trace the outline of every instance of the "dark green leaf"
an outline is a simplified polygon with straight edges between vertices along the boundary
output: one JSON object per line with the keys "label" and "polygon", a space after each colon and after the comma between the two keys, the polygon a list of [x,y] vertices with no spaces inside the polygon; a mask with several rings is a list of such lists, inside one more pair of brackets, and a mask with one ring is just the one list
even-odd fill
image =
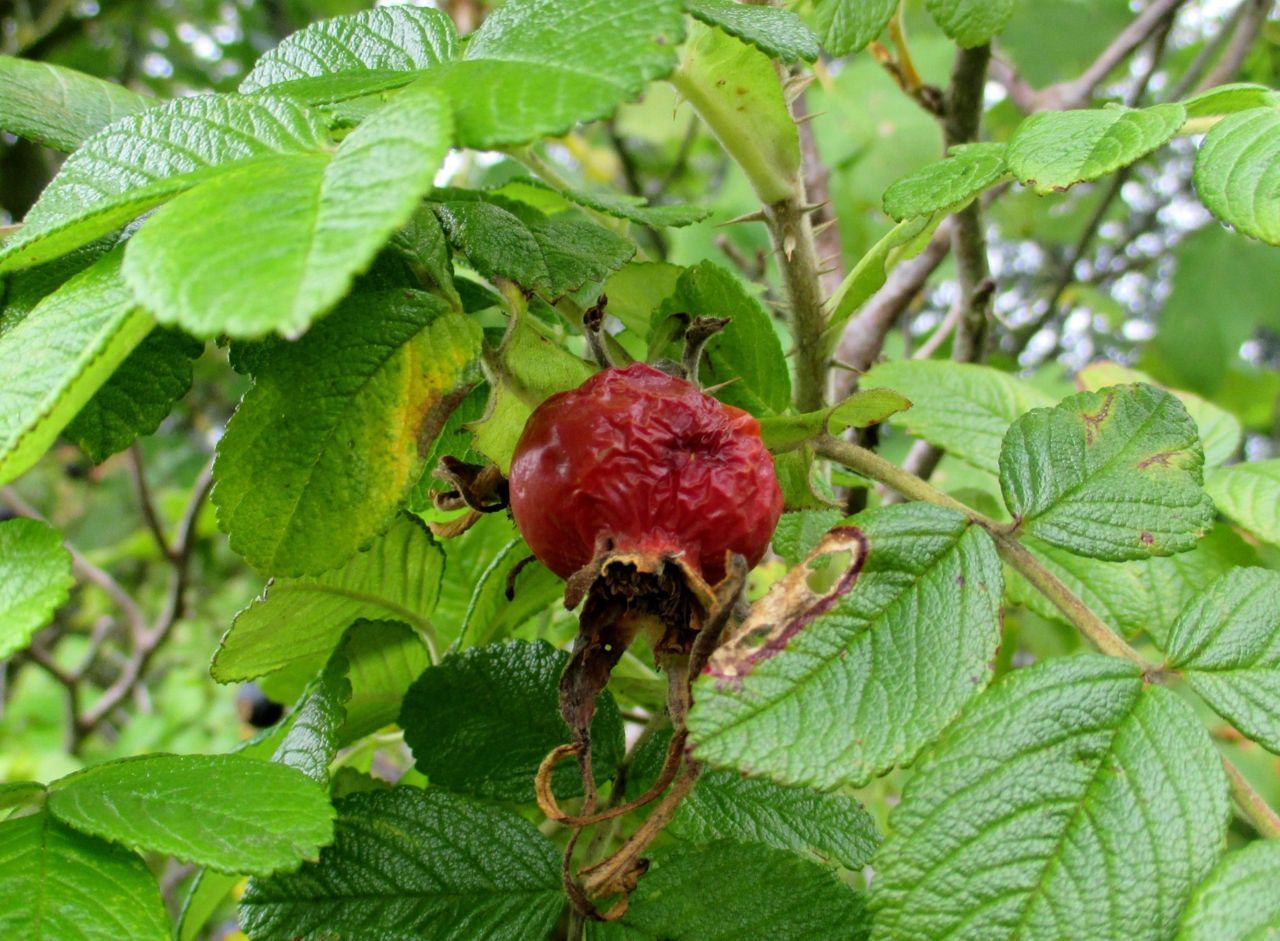
{"label": "dark green leaf", "polygon": [[1006,175],[1005,153],[1006,145],[1002,143],[978,143],[954,147],[948,157],[897,181],[885,191],[883,202],[885,212],[896,220],[926,216],[942,210],[957,211]]}
{"label": "dark green leaf", "polygon": [[801,60],[810,61],[817,59],[820,51],[817,38],[796,14],[788,10],[739,3],[734,0],[684,0],[685,9],[696,18],[758,48],[769,56],[791,63]]}
{"label": "dark green leaf", "polygon": [[870,42],[880,35],[899,6],[898,0],[819,0],[815,5],[815,23],[825,49],[834,56],[841,56],[860,51]]}

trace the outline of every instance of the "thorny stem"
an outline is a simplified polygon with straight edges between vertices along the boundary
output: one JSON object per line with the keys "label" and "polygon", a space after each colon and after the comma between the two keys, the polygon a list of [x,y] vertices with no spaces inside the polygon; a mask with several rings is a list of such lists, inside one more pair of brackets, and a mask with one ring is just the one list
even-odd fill
{"label": "thorny stem", "polygon": [[809,209],[804,203],[803,184],[797,183],[797,195],[768,206],[765,211],[766,222],[778,252],[779,263],[790,310],[797,361],[794,398],[797,409],[802,412],[821,410],[826,403],[828,362],[821,339],[827,324],[819,278],[819,269]]}

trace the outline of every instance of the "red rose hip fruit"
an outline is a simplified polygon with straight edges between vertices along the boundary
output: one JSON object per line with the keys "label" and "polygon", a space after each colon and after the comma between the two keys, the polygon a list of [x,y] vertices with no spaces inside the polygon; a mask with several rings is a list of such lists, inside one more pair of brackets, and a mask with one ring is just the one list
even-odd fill
{"label": "red rose hip fruit", "polygon": [[604,369],[574,390],[553,395],[533,412],[517,445],[510,476],[510,506],[517,525],[536,557],[564,579],[607,555],[676,562],[713,584],[725,576],[726,551],[741,554],[753,567],[764,554],[783,508],[772,457],[761,440],[758,422],[746,412],[720,402],[689,383],[640,362],[626,367]]}

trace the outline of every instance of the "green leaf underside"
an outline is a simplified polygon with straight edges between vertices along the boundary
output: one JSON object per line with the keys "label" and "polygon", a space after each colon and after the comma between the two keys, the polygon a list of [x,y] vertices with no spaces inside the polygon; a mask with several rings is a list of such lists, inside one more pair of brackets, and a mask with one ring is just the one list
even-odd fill
{"label": "green leaf underside", "polygon": [[661,304],[659,317],[679,313],[692,317],[703,316],[732,318],[727,326],[708,341],[699,378],[707,386],[734,380],[732,384],[719,391],[717,397],[757,415],[783,412],[792,398],[788,366],[771,318],[757,299],[750,295],[732,272],[709,261],[704,261],[685,270],[679,277],[674,294]]}
{"label": "green leaf underside", "polygon": [[1206,117],[1231,114],[1261,107],[1274,106],[1278,100],[1277,92],[1264,85],[1249,83],[1231,83],[1207,90],[1183,101],[1188,118]]}
{"label": "green leaf underside", "polygon": [[329,768],[339,748],[339,731],[348,717],[346,706],[352,695],[352,682],[347,678],[348,662],[344,645],[331,658],[319,675],[313,680],[284,721],[287,725],[279,742],[269,758],[273,761],[295,769],[321,785],[329,783]]}
{"label": "green leaf underside", "polygon": [[972,48],[987,42],[1001,31],[1012,15],[1016,5],[1015,0],[926,0],[926,5],[931,15],[946,35],[965,48]]}
{"label": "green leaf underside", "polygon": [[865,375],[860,384],[861,388],[889,387],[901,393],[913,402],[911,409],[890,418],[891,424],[900,427],[982,470],[997,474],[1000,444],[1013,421],[1031,409],[1052,404],[1052,399],[1030,384],[992,367],[933,360],[899,360],[879,364]]}
{"label": "green leaf underside", "polygon": [[1260,941],[1280,935],[1280,843],[1259,840],[1225,856],[1196,891],[1184,911],[1177,941]]}
{"label": "green leaf underside", "polygon": [[39,521],[18,518],[0,522],[0,661],[27,646],[34,633],[50,621],[56,609],[67,601],[74,579],[71,574],[71,557],[61,544],[61,536],[57,530]]}
{"label": "green leaf underside", "polygon": [[1280,545],[1280,459],[1237,464],[1214,470],[1206,481],[1206,487],[1218,508],[1240,526],[1272,544]]}
{"label": "green leaf underside", "polygon": [[1007,154],[1008,166],[1018,180],[1041,194],[1064,190],[1078,183],[1097,179],[1134,162],[1170,140],[1185,120],[1185,110],[1181,104],[1167,103],[1144,109],[1110,108],[1037,113],[1023,121],[1009,142]]}
{"label": "green leaf underside", "polygon": [[[763,780],[743,777],[732,771],[705,769],[692,794],[684,800],[665,832],[692,844],[705,845],[724,840],[768,846],[855,871],[866,865],[882,840],[872,819],[855,798],[839,793],[825,793],[809,788],[788,787]],[[638,745],[631,761],[626,790],[628,800],[637,797],[656,781],[666,755],[671,733],[667,729]]]}
{"label": "green leaf underside", "polygon": [[1144,685],[1139,668],[1116,659],[1087,655],[1047,661],[1008,675],[967,711],[912,777],[891,817],[892,833],[878,853],[871,899],[877,941],[1022,938],[1105,941],[1157,941],[1170,935],[1188,896],[1221,853],[1229,809],[1226,782],[1213,744],[1189,707],[1166,688]]}
{"label": "green leaf underside", "polygon": [[171,755],[155,754],[96,765],[54,782],[49,789],[48,810],[63,822],[79,830],[140,850],[159,852],[228,873],[267,873],[294,867],[304,859],[314,859],[319,848],[329,842],[333,831],[333,812],[325,791],[302,773],[284,765],[236,755]]}
{"label": "green leaf underside", "polygon": [[[840,784],[859,785],[892,766],[910,761],[990,680],[992,661],[999,641],[998,607],[1003,590],[1000,566],[989,538],[954,512],[923,504],[876,510],[851,519],[866,539],[867,555],[853,586],[832,608],[795,632],[778,652],[720,649],[708,674],[699,679],[688,722],[697,757],[714,764],[785,783],[828,788]],[[739,674],[734,680],[722,676],[731,664]]]}
{"label": "green leaf underside", "polygon": [[[479,797],[529,803],[534,800],[534,777],[541,762],[552,749],[570,740],[570,733],[559,712],[559,678],[570,656],[545,642],[511,641],[464,651],[423,672],[406,695],[399,720],[418,767],[435,785]],[[592,724],[592,761],[597,780],[610,779],[624,752],[622,720],[610,695],[601,696]],[[557,796],[580,796],[581,781],[576,764],[568,761],[557,768],[552,782]]]}
{"label": "green leaf underside", "polygon": [[1055,407],[1034,410],[1015,421],[1006,435],[1000,458],[1001,485],[1009,511],[1025,531],[1049,543],[1089,557],[1117,561],[1189,551],[1213,523],[1214,505],[1201,487],[1203,456],[1195,423],[1175,396],[1147,385],[1125,385],[1071,396]]}
{"label": "green leaf underside", "polygon": [[398,519],[370,548],[355,555],[343,568],[308,578],[274,580],[257,600],[238,614],[214,658],[212,673],[217,682],[245,681],[281,670],[292,665],[313,662],[318,670],[352,622],[362,618],[400,620],[427,634],[431,632],[430,618],[439,594],[444,554],[424,527],[410,519]]}
{"label": "green leaf underside", "polygon": [[870,927],[863,896],[838,880],[834,874],[818,865],[773,848],[722,841],[705,847],[666,847],[652,853],[652,869],[642,878],[622,921],[616,925],[588,922],[587,941],[737,941],[748,938],[775,941],[866,941]]}
{"label": "green leaf underside", "polygon": [[853,313],[886,282],[888,273],[900,261],[915,254],[925,246],[929,237],[944,216],[940,213],[930,216],[908,219],[895,226],[861,258],[827,303],[832,312],[829,324],[823,334],[823,343],[832,350]]}
{"label": "green leaf underside", "polygon": [[1227,116],[1209,130],[1197,155],[1193,177],[1197,193],[1204,204],[1213,214],[1239,231],[1273,245],[1280,245],[1280,111],[1273,107],[1251,109]]}
{"label": "green leaf underside", "polygon": [[1280,754],[1280,573],[1260,568],[1236,568],[1214,582],[1185,608],[1170,632],[1166,649],[1170,666],[1183,671],[1192,687],[1218,712],[1250,738]]}
{"label": "green leaf underside", "polygon": [[897,221],[931,215],[937,211],[962,208],[1006,174],[1005,154],[1007,145],[1000,143],[977,143],[953,148],[950,156],[897,181],[885,191],[883,202],[885,212]]}
{"label": "green leaf underside", "polygon": [[333,155],[300,155],[266,161],[223,174],[174,200],[157,212],[130,242],[123,272],[137,296],[165,322],[176,323],[198,335],[260,336],[272,331],[294,337],[341,299],[396,229],[408,221],[420,199],[430,190],[434,176],[452,142],[450,116],[444,101],[430,89],[403,93],[345,138]]}
{"label": "green leaf underside", "polygon": [[790,63],[816,60],[820,52],[817,38],[796,14],[788,10],[739,4],[734,0],[684,0],[685,9],[696,18],[758,48],[767,55]]}
{"label": "green leaf underside", "polygon": [[558,850],[534,826],[510,811],[482,805],[438,789],[400,788],[359,793],[338,801],[335,841],[322,851],[319,862],[305,865],[296,873],[251,881],[241,901],[241,926],[256,941],[319,941],[394,941],[428,937],[436,941],[522,941],[549,936],[564,902]]}
{"label": "green leaf underside", "polygon": [[430,664],[430,655],[420,635],[407,625],[392,621],[362,621],[354,623],[347,634],[342,650],[349,663],[348,675],[351,687],[351,694],[346,706],[346,719],[339,732],[339,741],[346,744],[378,730],[396,720],[405,694],[414,681]]}
{"label": "green leaf underside", "polygon": [[25,226],[0,249],[0,272],[46,262],[106,234],[202,180],[213,178],[226,166],[286,154],[314,153],[327,147],[327,131],[317,115],[289,100],[266,98],[249,99],[231,95],[204,95],[181,98],[115,122],[88,139],[65,163],[25,218]]}
{"label": "green leaf underside", "polygon": [[7,56],[0,56],[0,129],[58,150],[69,152],[79,146],[96,131],[120,118],[141,111],[155,102],[116,84],[61,66]]}
{"label": "green leaf underside", "polygon": [[0,337],[0,374],[6,378],[0,386],[0,484],[9,482],[30,468],[152,328],[155,321],[139,308],[120,276],[121,249],[114,250],[39,303],[23,320]]}
{"label": "green leaf underside", "polygon": [[815,25],[825,49],[833,56],[841,56],[862,50],[867,44],[878,37],[898,8],[898,0],[820,0],[815,6]]}
{"label": "green leaf underside", "polygon": [[406,290],[356,294],[297,343],[280,345],[263,364],[218,445],[214,502],[233,549],[263,573],[294,577],[316,574],[338,567],[383,530],[422,472],[422,455],[475,377],[481,330],[470,320],[449,312],[439,297]]}
{"label": "green leaf underside", "polygon": [[463,253],[476,271],[487,279],[506,278],[553,301],[592,282],[602,282],[612,270],[617,270],[636,253],[633,243],[588,220],[562,216],[550,217],[529,206],[501,197],[461,190],[448,190],[437,194],[436,212],[453,248]]}
{"label": "green leaf underside", "polygon": [[0,930],[8,938],[36,941],[165,941],[169,938],[169,924],[157,883],[142,859],[127,850],[67,828],[45,812],[0,822]]}
{"label": "green leaf underside", "polygon": [[[1180,400],[1197,425],[1205,456],[1205,468],[1218,466],[1232,457],[1240,446],[1243,435],[1242,425],[1235,415],[1195,394],[1176,390],[1168,390]],[[1092,391],[1118,384],[1139,382],[1155,384],[1150,377],[1139,371],[1107,362],[1097,362],[1077,372],[1077,383],[1081,388]]]}
{"label": "green leaf underside", "polygon": [[64,434],[78,445],[96,464],[126,448],[138,438],[155,432],[174,405],[190,388],[193,372],[192,363],[203,352],[203,344],[173,329],[154,329],[132,352],[64,429]]}
{"label": "green leaf underside", "polygon": [[775,451],[791,449],[822,432],[838,435],[850,427],[862,428],[885,421],[891,416],[909,409],[913,405],[908,399],[892,389],[861,389],[839,404],[820,411],[791,415],[768,416],[761,419],[761,434],[766,446]]}
{"label": "green leaf underside", "polygon": [[[496,9],[471,36],[461,59],[447,17],[432,9],[394,13],[395,28],[388,30],[370,13],[318,23],[291,38],[247,80],[254,89],[266,87],[312,101],[335,101],[388,90],[417,81],[443,89],[452,101],[460,145],[484,149],[511,146],[566,132],[576,123],[606,116],[619,104],[637,97],[649,81],[666,75],[675,63],[676,48],[684,37],[683,9],[679,0],[634,0],[623,6],[604,0],[588,0],[567,7],[547,0],[526,0]],[[486,89],[484,96],[473,93],[478,86]]]}

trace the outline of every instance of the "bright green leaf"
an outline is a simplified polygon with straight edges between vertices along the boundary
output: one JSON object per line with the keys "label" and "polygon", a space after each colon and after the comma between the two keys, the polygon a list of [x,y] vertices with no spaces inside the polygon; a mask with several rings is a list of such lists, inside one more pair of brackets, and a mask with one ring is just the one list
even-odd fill
{"label": "bright green leaf", "polygon": [[1206,482],[1206,488],[1219,510],[1243,528],[1271,543],[1280,545],[1280,458],[1237,464],[1212,471]]}
{"label": "bright green leaf", "polygon": [[640,339],[647,340],[654,320],[660,320],[657,313],[663,301],[672,295],[683,269],[679,266],[662,262],[632,261],[610,275],[603,289],[609,300],[607,311]]}
{"label": "bright green leaf", "polygon": [[329,783],[329,768],[339,748],[339,731],[347,718],[347,705],[352,695],[352,683],[347,677],[348,661],[344,647],[334,654],[324,668],[308,687],[287,717],[282,721],[283,733],[269,760],[296,769],[323,786]]}
{"label": "bright green leaf", "polygon": [[126,448],[139,437],[154,433],[177,401],[191,386],[194,360],[203,352],[203,344],[173,329],[155,329],[141,342],[65,428],[64,434],[78,445],[96,464]]}
{"label": "bright green leaf", "polygon": [[797,564],[817,545],[823,535],[844,518],[840,510],[833,508],[787,512],[782,515],[772,538],[772,548],[789,566]]}
{"label": "bright green leaf", "polygon": [[213,660],[213,677],[221,683],[253,679],[301,662],[324,663],[349,626],[360,618],[401,620],[428,636],[432,634],[431,616],[440,588],[444,554],[420,522],[400,518],[368,549],[358,553],[342,568],[309,578],[274,580],[259,598],[238,614]]}
{"label": "bright green leaf", "polygon": [[241,901],[241,926],[257,941],[289,941],[301,937],[323,937],[339,941],[389,941],[393,939],[430,938],[434,941],[528,941],[549,936],[564,903],[559,851],[528,822],[509,811],[482,805],[440,789],[399,788],[358,793],[337,802],[336,837],[316,863],[304,865],[297,873],[252,880]]}
{"label": "bright green leaf", "polygon": [[[424,672],[407,692],[399,721],[419,768],[435,785],[480,797],[528,803],[534,799],[534,778],[540,764],[551,750],[571,740],[570,732],[560,714],[558,685],[569,655],[545,642],[510,641],[460,652]],[[592,761],[598,781],[611,777],[624,752],[622,721],[610,695],[600,697],[592,725]],[[576,764],[568,761],[557,768],[552,782],[557,796],[580,796],[581,783]]]}
{"label": "bright green leaf", "polygon": [[345,138],[332,156],[318,155],[279,158],[225,173],[183,195],[155,213],[129,243],[123,273],[138,297],[166,323],[177,323],[196,335],[259,336],[273,331],[295,337],[342,298],[397,228],[408,222],[452,144],[448,105],[433,91],[416,91],[402,94]]}
{"label": "bright green leaf", "polygon": [[27,646],[34,633],[49,622],[57,608],[67,601],[74,580],[71,574],[71,557],[61,543],[61,533],[42,522],[20,518],[0,522],[0,661]]}
{"label": "bright green leaf", "polygon": [[1184,672],[1193,689],[1242,732],[1274,752],[1280,751],[1280,573],[1260,568],[1236,568],[1215,581],[1184,610],[1170,632],[1166,648],[1169,666]]}
{"label": "bright green leaf", "polygon": [[349,663],[348,674],[351,691],[346,710],[346,719],[339,732],[339,742],[348,743],[380,729],[396,720],[405,694],[414,681],[430,664],[430,655],[420,635],[407,625],[393,621],[372,621],[360,620],[351,626],[341,649]]}
{"label": "bright green leaf", "polygon": [[475,382],[481,332],[472,320],[447,312],[445,303],[434,296],[406,290],[356,294],[297,343],[279,345],[265,361],[219,443],[213,498],[232,547],[260,571],[287,576],[312,575],[339,566],[384,529],[422,472],[422,454],[466,390]]}
{"label": "bright green leaf", "polygon": [[[328,145],[328,133],[319,116],[292,102],[268,98],[249,99],[231,95],[201,95],[182,98],[117,121],[90,137],[65,163],[26,216],[23,228],[0,248],[0,272],[46,262],[109,233],[157,205],[218,173],[217,168],[279,155],[319,152]],[[218,223],[225,224],[227,219],[219,212]]]}
{"label": "bright green leaf", "polygon": [[33,941],[166,941],[170,938],[168,920],[156,881],[144,862],[134,853],[65,827],[45,812],[0,822],[0,930],[5,937]]}
{"label": "bright green leaf", "polygon": [[673,846],[653,852],[652,869],[642,878],[622,921],[616,926],[591,922],[586,936],[589,941],[731,941],[748,938],[775,941],[866,941],[870,926],[864,898],[825,868],[775,848],[722,841],[706,847]]}
{"label": "bright green leaf", "polygon": [[30,468],[154,326],[152,318],[141,310],[120,277],[121,249],[115,250],[44,299],[26,317],[0,337],[0,374],[6,378],[0,386],[0,483],[11,481]]}
{"label": "bright green leaf", "polygon": [[35,782],[23,781],[0,782],[0,817],[5,816],[14,808],[30,804],[43,804],[47,791],[45,785]]}
{"label": "bright green leaf", "polygon": [[758,48],[767,55],[791,63],[801,60],[812,61],[818,58],[820,52],[817,38],[796,14],[788,10],[739,3],[734,0],[684,0],[685,9],[696,18]]}
{"label": "bright green leaf", "polygon": [[971,48],[988,42],[1001,31],[1014,12],[1017,0],[925,0],[928,10],[945,34],[962,47]]}
{"label": "bright green leaf", "polygon": [[998,472],[1001,442],[1013,421],[1030,409],[1052,404],[1052,399],[1031,384],[993,367],[934,360],[895,360],[877,365],[864,376],[860,384],[864,388],[887,387],[904,394],[912,403],[910,410],[892,417],[891,422],[952,455],[993,474]]}
{"label": "bright green leaf", "polygon": [[1229,809],[1226,782],[1217,752],[1191,709],[1169,690],[1144,683],[1139,668],[1117,659],[1090,655],[1047,661],[1009,674],[967,711],[909,781],[890,820],[892,830],[876,858],[871,900],[876,941],[978,937],[988,941],[1088,938],[1092,941],[1159,941],[1170,936],[1185,902],[1222,851]]}
{"label": "bright green leaf", "polygon": [[75,70],[52,64],[0,55],[0,129],[55,149],[69,152],[77,148],[91,135],[120,118],[148,108],[154,101],[121,86]]}
{"label": "bright green leaf", "polygon": [[1040,112],[1025,119],[1015,132],[1008,145],[1007,158],[1009,168],[1018,180],[1042,194],[1064,190],[1078,183],[1097,179],[1134,162],[1170,140],[1185,120],[1185,110],[1181,104],[1166,103],[1143,109],[1116,107],[1080,110]]}
{"label": "bright green leaf", "polygon": [[1216,216],[1241,232],[1273,245],[1280,244],[1280,108],[1267,107],[1248,110],[1227,116],[1209,130],[1197,155],[1194,172],[1195,188],[1204,205]]}
{"label": "bright green leaf", "polygon": [[[537,559],[530,562],[531,553],[522,538],[517,538],[508,543],[476,579],[455,645],[469,647],[481,646],[502,638],[525,622],[540,614],[564,595],[564,582]],[[515,593],[513,598],[508,598],[508,585]],[[512,581],[517,565],[521,568]]]}
{"label": "bright green leaf", "polygon": [[885,191],[883,202],[885,212],[897,221],[928,215],[944,210],[956,212],[1006,175],[1005,155],[1006,145],[1002,143],[978,143],[955,147],[946,159],[927,165],[922,169],[897,181]]}
{"label": "bright green leaf", "polygon": [[1183,914],[1177,941],[1259,941],[1280,935],[1280,844],[1273,841],[1257,841],[1226,855],[1194,893]]}
{"label": "bright green leaf", "polygon": [[821,38],[823,47],[833,56],[841,56],[860,51],[870,42],[878,37],[899,7],[899,0],[819,0],[815,6],[815,24]]}
{"label": "bright green leaf", "polygon": [[1183,101],[1188,119],[1226,115],[1261,107],[1273,107],[1280,102],[1280,98],[1274,90],[1266,86],[1252,83],[1231,83],[1206,90]]}
{"label": "bright green leaf", "polygon": [[131,849],[164,853],[228,873],[267,873],[294,866],[316,854],[333,836],[333,812],[325,790],[299,771],[284,765],[236,755],[169,755],[157,754],[99,764],[58,780],[49,786],[48,810],[61,821],[81,831],[126,845]]}
{"label": "bright green leaf", "polygon": [[864,428],[887,420],[890,416],[910,408],[912,403],[902,395],[890,389],[864,389],[856,392],[837,405],[819,411],[792,415],[768,416],[761,419],[761,434],[766,446],[776,453],[794,448],[816,435],[825,432],[838,435],[849,428]]}
{"label": "bright green leaf", "polygon": [[1033,410],[1013,423],[1005,437],[1000,460],[1001,485],[1009,511],[1022,529],[1052,544],[1089,557],[1118,561],[1188,551],[1213,523],[1214,507],[1201,485],[1203,456],[1195,424],[1179,401],[1169,393],[1147,385],[1128,385],[1074,395],[1054,407]]}
{"label": "bright green leaf", "polygon": [[[718,648],[695,688],[695,703],[687,720],[698,758],[786,783],[828,788],[843,783],[858,785],[895,765],[910,762],[991,679],[991,662],[999,642],[999,604],[1003,589],[1000,566],[989,537],[952,511],[916,503],[868,512],[831,532],[802,566],[776,584],[746,622]],[[810,584],[816,579],[833,586],[818,593]],[[911,662],[908,674],[898,665]]]}

